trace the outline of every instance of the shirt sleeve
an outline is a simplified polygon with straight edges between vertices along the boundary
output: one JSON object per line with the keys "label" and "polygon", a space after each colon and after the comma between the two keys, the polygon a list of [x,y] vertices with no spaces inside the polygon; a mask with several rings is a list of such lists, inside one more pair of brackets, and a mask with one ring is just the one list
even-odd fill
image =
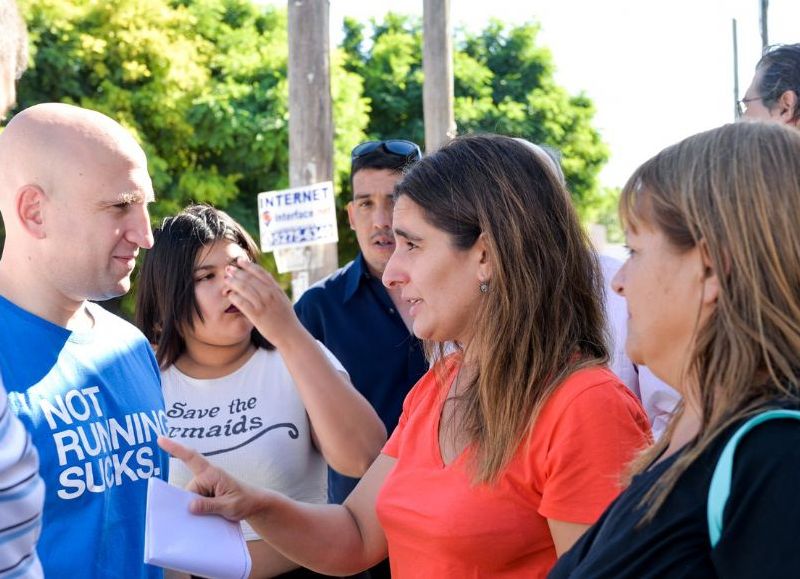
{"label": "shirt sleeve", "polygon": [[38,474],[38,456],[23,425],[11,411],[8,405],[5,391],[0,380],[0,504],[4,505],[0,511],[0,576],[17,576],[18,572],[27,577],[42,577],[42,570],[35,551],[35,542],[39,534],[44,493],[44,484]]}
{"label": "shirt sleeve", "polygon": [[317,340],[317,344],[318,344],[323,353],[328,359],[337,371],[344,374],[349,378],[349,374],[347,371],[338,359],[321,341]]}
{"label": "shirt sleeve", "polygon": [[623,384],[607,380],[584,389],[568,402],[555,420],[544,464],[544,483],[539,513],[546,518],[581,524],[593,524],[621,490],[622,477],[628,464],[634,456],[651,442],[649,426],[645,413],[632,393]]}
{"label": "shirt sleeve", "polygon": [[797,494],[800,487],[800,420],[787,419],[770,421],[760,425],[742,439],[735,453],[731,492],[723,514],[723,526],[720,541],[710,555],[719,577],[740,578],[758,577],[762,579],[797,576],[800,565],[800,550],[797,542],[800,535],[800,501]]}
{"label": "shirt sleeve", "polygon": [[294,306],[295,313],[300,321],[309,333],[317,340],[324,342],[324,333],[322,327],[320,316],[316,307],[313,292],[313,288],[306,291],[300,299]]}

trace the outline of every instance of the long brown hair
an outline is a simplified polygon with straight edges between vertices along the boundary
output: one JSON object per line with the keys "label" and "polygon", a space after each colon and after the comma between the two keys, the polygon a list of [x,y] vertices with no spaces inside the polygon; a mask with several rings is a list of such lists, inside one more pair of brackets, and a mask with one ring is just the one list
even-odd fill
{"label": "long brown hair", "polygon": [[[798,381],[800,369],[800,227],[800,132],[772,123],[737,123],[699,134],[668,148],[642,165],[630,178],[621,195],[621,215],[627,227],[635,229],[644,223],[663,232],[676,251],[687,251],[701,244],[721,285],[716,307],[707,322],[696,330],[694,342],[682,374],[689,378],[687,396],[698,403],[702,419],[698,435],[643,499],[646,510],[643,522],[652,519],[681,475],[727,427],[780,398],[798,400]],[[668,446],[677,417],[662,439],[637,462],[639,472],[648,465]]]}
{"label": "long brown hair", "polygon": [[418,162],[396,187],[396,196],[407,196],[421,208],[428,223],[449,234],[454,247],[465,250],[473,246],[481,235],[486,239],[493,277],[475,315],[472,341],[466,346],[468,357],[476,362],[477,374],[460,399],[464,412],[458,430],[468,432],[469,441],[477,446],[475,482],[492,482],[512,457],[545,401],[566,377],[579,368],[606,362],[608,355],[604,332],[603,283],[598,262],[565,189],[551,169],[529,148],[511,138],[493,135],[459,136],[441,149]]}

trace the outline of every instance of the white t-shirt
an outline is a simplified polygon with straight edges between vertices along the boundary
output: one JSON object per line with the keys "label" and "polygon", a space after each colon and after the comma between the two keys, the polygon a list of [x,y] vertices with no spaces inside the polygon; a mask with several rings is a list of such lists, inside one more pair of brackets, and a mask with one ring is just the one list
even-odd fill
{"label": "white t-shirt", "polygon": [[[277,491],[295,500],[312,503],[325,503],[327,499],[327,473],[325,460],[313,444],[308,417],[293,380],[278,351],[259,348],[242,367],[227,376],[216,379],[194,379],[180,372],[174,365],[162,372],[162,382],[168,420],[168,436],[200,452],[210,461],[235,477],[257,487]],[[179,460],[170,459],[170,483],[183,487],[192,479],[191,473]],[[242,526],[247,541],[260,538],[244,520]],[[340,363],[323,345],[319,344],[336,369],[346,373]]]}

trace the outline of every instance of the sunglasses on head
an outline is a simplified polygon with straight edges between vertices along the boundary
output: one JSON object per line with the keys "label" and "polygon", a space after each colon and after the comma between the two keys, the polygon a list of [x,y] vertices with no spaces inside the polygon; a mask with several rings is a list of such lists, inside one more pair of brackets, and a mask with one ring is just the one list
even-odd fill
{"label": "sunglasses on head", "polygon": [[397,139],[392,139],[381,141],[366,141],[356,146],[351,153],[351,162],[356,160],[381,148],[387,153],[398,156],[407,158],[411,161],[416,161],[420,160],[422,155],[419,146],[415,143],[407,140]]}

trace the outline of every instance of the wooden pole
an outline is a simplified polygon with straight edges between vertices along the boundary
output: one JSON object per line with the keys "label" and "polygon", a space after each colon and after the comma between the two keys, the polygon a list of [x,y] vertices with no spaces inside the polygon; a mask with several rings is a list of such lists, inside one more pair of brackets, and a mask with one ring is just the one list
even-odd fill
{"label": "wooden pole", "polygon": [[454,87],[451,28],[450,23],[450,0],[424,0],[423,6],[424,14],[424,33],[423,67],[424,73],[423,104],[425,131],[425,147],[427,152],[433,152],[456,135],[456,128],[453,109]]}
{"label": "wooden pole", "polygon": [[737,20],[733,17],[732,21],[733,65],[733,93],[734,119],[738,119],[740,115],[739,106],[739,87],[738,54]]}
{"label": "wooden pole", "polygon": [[760,27],[762,50],[762,54],[769,45],[768,32],[768,8],[769,0],[760,0]]}
{"label": "wooden pole", "polygon": [[[289,173],[290,187],[297,187],[333,179],[333,131],[330,77],[329,0],[288,0],[288,26],[289,48],[288,76],[289,88]],[[326,244],[307,248],[311,263],[319,262],[320,266],[292,273],[292,292],[295,300],[311,284],[334,271],[338,267],[337,244]]]}

